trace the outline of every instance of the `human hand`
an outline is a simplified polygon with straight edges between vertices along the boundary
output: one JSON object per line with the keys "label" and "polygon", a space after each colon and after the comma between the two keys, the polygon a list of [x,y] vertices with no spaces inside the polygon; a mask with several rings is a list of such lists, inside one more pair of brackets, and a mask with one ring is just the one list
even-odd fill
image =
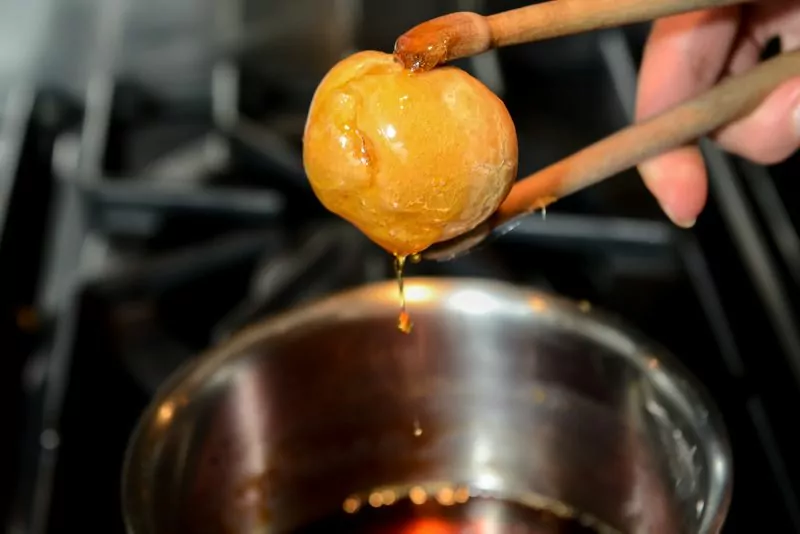
{"label": "human hand", "polygon": [[[644,119],[709,89],[722,78],[748,70],[756,64],[763,49],[770,40],[779,37],[784,51],[800,49],[800,0],[762,0],[748,4],[690,13],[656,21],[647,43],[640,75],[636,111],[637,119]],[[784,160],[800,147],[800,77],[782,84],[751,114],[723,128],[713,136],[722,148],[758,163],[771,164]],[[707,196],[707,176],[701,154],[697,146],[687,146],[652,159],[638,166],[646,185],[673,222],[683,227],[691,227],[705,205]]]}

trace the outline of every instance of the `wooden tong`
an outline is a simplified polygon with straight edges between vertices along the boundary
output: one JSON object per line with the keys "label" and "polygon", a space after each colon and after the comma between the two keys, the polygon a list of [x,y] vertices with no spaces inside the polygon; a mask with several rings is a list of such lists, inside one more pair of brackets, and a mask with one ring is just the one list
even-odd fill
{"label": "wooden tong", "polygon": [[800,51],[782,54],[757,66],[746,73],[726,80],[697,98],[676,106],[643,122],[634,124],[575,153],[517,182],[496,212],[477,228],[461,236],[435,245],[423,253],[423,257],[440,261],[449,260],[466,252],[491,235],[500,235],[514,228],[520,217],[545,207],[558,199],[583,189],[631,168],[652,157],[694,141],[750,113],[778,86],[792,78],[800,76]]}
{"label": "wooden tong", "polygon": [[[800,51],[783,54],[763,63],[743,74],[726,80],[697,98],[678,105],[648,120],[634,124],[573,154],[517,182],[497,211],[474,230],[450,240],[435,245],[423,253],[423,257],[441,261],[451,259],[466,252],[490,236],[500,235],[514,228],[520,217],[542,208],[558,199],[604,180],[657,155],[692,142],[750,113],[778,86],[792,78],[800,76]],[[548,4],[595,6],[582,12],[604,13],[603,18],[595,14],[590,17],[595,23],[564,22],[562,28],[569,27],[569,31],[554,29],[550,34],[564,35],[576,27],[604,27],[608,21],[633,21],[631,13],[613,15],[611,6],[631,5],[641,3],[634,0],[554,0]],[[663,14],[665,4],[673,7],[666,13],[674,13],[680,8],[717,6],[735,3],[731,1],[691,0],[670,0],[658,3]],[[460,45],[441,57],[452,59],[467,49]],[[648,7],[639,9],[637,17],[643,17],[643,12],[649,9],[648,14],[655,12],[652,3],[643,1]],[[422,61],[417,68],[429,68],[426,56],[414,61]],[[528,15],[547,3],[516,11],[530,10]],[[525,35],[542,35],[534,32]],[[514,35],[522,35],[521,29]],[[597,25],[601,19],[604,26]]]}
{"label": "wooden tong", "polygon": [[431,69],[446,62],[483,53],[489,49],[536,41],[599,29],[621,26],[692,11],[744,3],[752,0],[553,0],[487,16],[466,12],[459,12],[432,19],[413,28],[398,38],[395,44],[395,55],[406,68],[414,71]]}

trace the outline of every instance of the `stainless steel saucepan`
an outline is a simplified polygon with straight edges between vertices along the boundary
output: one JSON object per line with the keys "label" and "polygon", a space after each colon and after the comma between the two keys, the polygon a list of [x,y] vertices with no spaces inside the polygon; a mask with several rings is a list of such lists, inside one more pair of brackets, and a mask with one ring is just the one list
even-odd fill
{"label": "stainless steel saucepan", "polygon": [[132,436],[124,468],[124,512],[129,534],[216,534],[238,532],[289,532],[311,521],[369,501],[355,498],[376,488],[431,487],[444,482],[467,488],[471,495],[487,495],[580,516],[582,522],[630,534],[718,533],[726,515],[731,489],[731,457],[720,417],[699,386],[670,356],[611,319],[569,301],[503,283],[468,279],[409,279],[406,285],[408,305],[415,327],[409,336],[397,331],[398,293],[394,283],[381,283],[343,293],[258,324],[180,370],[161,388]]}

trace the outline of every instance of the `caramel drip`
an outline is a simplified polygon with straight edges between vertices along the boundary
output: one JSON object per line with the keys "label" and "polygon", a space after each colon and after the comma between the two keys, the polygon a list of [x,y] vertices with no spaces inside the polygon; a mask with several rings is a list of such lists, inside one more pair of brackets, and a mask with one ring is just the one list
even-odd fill
{"label": "caramel drip", "polygon": [[400,312],[398,320],[398,329],[405,334],[409,334],[414,326],[406,309],[406,301],[404,285],[403,272],[407,256],[403,255],[395,255],[394,266],[398,286],[400,302]]}

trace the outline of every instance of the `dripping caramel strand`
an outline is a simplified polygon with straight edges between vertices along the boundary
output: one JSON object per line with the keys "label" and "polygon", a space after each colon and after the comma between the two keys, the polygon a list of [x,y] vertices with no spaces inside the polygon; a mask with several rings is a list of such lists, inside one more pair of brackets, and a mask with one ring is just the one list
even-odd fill
{"label": "dripping caramel strand", "polygon": [[404,287],[403,270],[405,265],[406,257],[405,255],[395,255],[394,264],[395,272],[397,280],[400,300],[400,312],[398,320],[398,329],[405,334],[409,334],[413,327],[410,317],[406,310],[406,301]]}

